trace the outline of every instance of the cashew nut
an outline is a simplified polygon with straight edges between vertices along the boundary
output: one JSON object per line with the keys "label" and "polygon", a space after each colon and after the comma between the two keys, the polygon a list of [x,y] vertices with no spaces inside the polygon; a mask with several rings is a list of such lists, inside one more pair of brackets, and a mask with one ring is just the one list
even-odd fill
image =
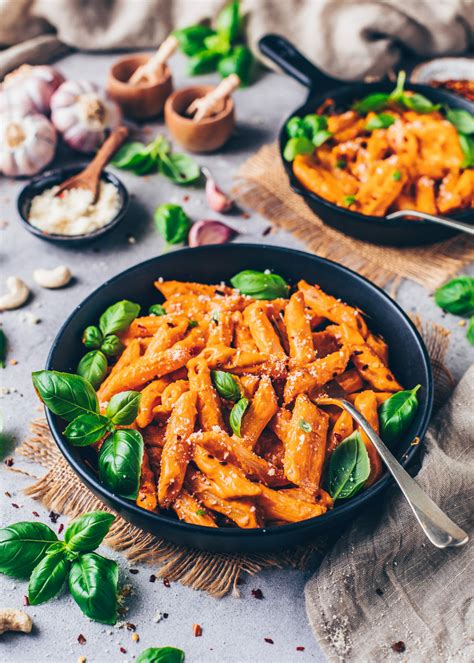
{"label": "cashew nut", "polygon": [[49,288],[53,289],[62,287],[68,284],[71,279],[71,271],[67,266],[61,265],[51,270],[43,269],[38,269],[34,271],[33,276],[34,279],[37,284],[44,288]]}
{"label": "cashew nut", "polygon": [[24,611],[12,608],[4,608],[0,610],[0,635],[8,631],[18,631],[26,633],[30,633],[32,629],[32,621],[30,616],[26,613]]}
{"label": "cashew nut", "polygon": [[0,311],[19,308],[26,302],[29,296],[29,289],[25,283],[20,278],[11,276],[7,278],[6,283],[8,293],[4,294],[0,296]]}

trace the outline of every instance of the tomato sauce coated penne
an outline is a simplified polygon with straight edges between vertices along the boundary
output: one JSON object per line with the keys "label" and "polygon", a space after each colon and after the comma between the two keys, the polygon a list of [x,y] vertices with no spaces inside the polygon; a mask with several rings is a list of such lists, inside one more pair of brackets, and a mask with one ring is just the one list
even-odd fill
{"label": "tomato sauce coated penne", "polygon": [[[384,468],[375,449],[350,415],[333,404],[320,404],[320,396],[344,395],[378,432],[380,405],[402,388],[390,367],[389,347],[383,338],[369,328],[361,310],[323,291],[318,285],[301,280],[286,299],[256,300],[222,284],[216,285],[159,280],[155,283],[163,298],[163,315],[137,317],[120,336],[125,347],[97,392],[101,414],[113,396],[129,389],[141,392],[135,421],[127,426],[141,432],[145,445],[136,505],[153,512],[173,511],[174,517],[191,524],[208,527],[231,526],[245,528],[272,527],[320,516],[335,506],[328,492],[328,476],[334,451],[357,429],[367,450],[370,472],[365,487],[378,480]],[[366,148],[375,154],[400,137],[394,132],[388,139],[375,134]],[[341,134],[357,130],[357,122],[349,115],[336,130]],[[350,185],[350,174],[334,176],[335,185],[328,178],[325,186],[344,187]],[[458,179],[446,182],[446,189],[458,186],[462,196],[467,183]],[[334,156],[328,148],[322,157],[330,165]],[[245,397],[247,406],[240,410],[235,405]],[[234,407],[241,419],[236,423]],[[420,190],[427,200],[429,193]]]}

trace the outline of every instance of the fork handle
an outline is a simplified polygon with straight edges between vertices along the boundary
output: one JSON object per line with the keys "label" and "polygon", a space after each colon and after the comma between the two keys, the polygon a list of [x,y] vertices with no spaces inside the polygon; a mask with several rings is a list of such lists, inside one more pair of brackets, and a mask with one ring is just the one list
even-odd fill
{"label": "fork handle", "polygon": [[434,215],[414,210],[399,210],[386,215],[386,219],[393,219],[413,217],[448,227],[452,229],[466,233],[470,235],[474,235],[474,226],[457,220],[438,215]]}
{"label": "fork handle", "polygon": [[99,149],[96,155],[83,172],[83,175],[88,174],[86,176],[99,178],[102,171],[112,157],[128,136],[129,132],[128,128],[122,125],[114,130]]}

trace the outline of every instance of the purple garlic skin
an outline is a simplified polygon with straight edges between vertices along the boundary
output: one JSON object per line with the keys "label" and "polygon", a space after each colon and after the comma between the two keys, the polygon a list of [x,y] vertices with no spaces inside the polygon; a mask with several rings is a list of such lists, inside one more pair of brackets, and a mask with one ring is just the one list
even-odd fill
{"label": "purple garlic skin", "polygon": [[212,244],[223,244],[228,242],[237,234],[236,231],[220,221],[210,220],[200,220],[192,225],[188,237],[188,243],[190,247],[194,247]]}
{"label": "purple garlic skin", "polygon": [[206,175],[206,184],[205,191],[208,204],[213,211],[220,213],[228,212],[233,207],[233,202],[217,185],[213,178]]}

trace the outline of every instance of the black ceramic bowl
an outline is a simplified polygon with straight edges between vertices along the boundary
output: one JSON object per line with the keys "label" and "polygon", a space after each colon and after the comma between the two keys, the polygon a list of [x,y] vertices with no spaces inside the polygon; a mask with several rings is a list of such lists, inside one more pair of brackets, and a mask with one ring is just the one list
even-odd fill
{"label": "black ceramic bowl", "polygon": [[[385,337],[391,350],[390,363],[398,380],[408,388],[421,383],[419,394],[420,404],[415,421],[394,452],[404,465],[412,458],[417,447],[409,445],[415,436],[422,438],[426,430],[432,409],[433,387],[429,358],[422,340],[409,318],[387,294],[360,276],[339,264],[305,253],[283,248],[244,244],[230,244],[222,246],[209,246],[172,252],[136,265],[103,284],[73,311],[57,335],[47,361],[47,369],[73,372],[84,351],[80,336],[85,327],[96,322],[103,311],[115,301],[125,298],[138,302],[146,311],[151,303],[158,303],[161,297],[152,284],[157,278],[187,280],[213,284],[225,281],[243,269],[271,270],[281,275],[294,285],[301,278],[317,283],[330,293],[365,311],[372,329]],[[350,501],[319,517],[293,524],[265,529],[209,528],[187,524],[167,513],[159,514],[143,510],[130,501],[115,495],[101,484],[86,457],[94,463],[96,455],[89,449],[70,446],[61,433],[64,428],[64,421],[47,412],[48,422],[58,446],[73,469],[87,486],[104,502],[126,519],[144,529],[173,542],[203,549],[225,552],[258,552],[286,547],[305,542],[357,515],[368,502],[381,495],[392,479],[386,474],[373,486]]]}
{"label": "black ceramic bowl", "polygon": [[24,227],[32,234],[44,240],[75,248],[93,241],[105,235],[118,225],[124,219],[129,203],[128,191],[120,180],[113,174],[107,171],[103,171],[101,177],[103,181],[111,183],[117,188],[120,199],[120,206],[119,211],[108,224],[90,233],[74,236],[46,233],[29,223],[28,216],[32,199],[43,191],[61,183],[82,171],[88,164],[83,162],[49,171],[34,178],[21,190],[17,202],[17,209]]}

